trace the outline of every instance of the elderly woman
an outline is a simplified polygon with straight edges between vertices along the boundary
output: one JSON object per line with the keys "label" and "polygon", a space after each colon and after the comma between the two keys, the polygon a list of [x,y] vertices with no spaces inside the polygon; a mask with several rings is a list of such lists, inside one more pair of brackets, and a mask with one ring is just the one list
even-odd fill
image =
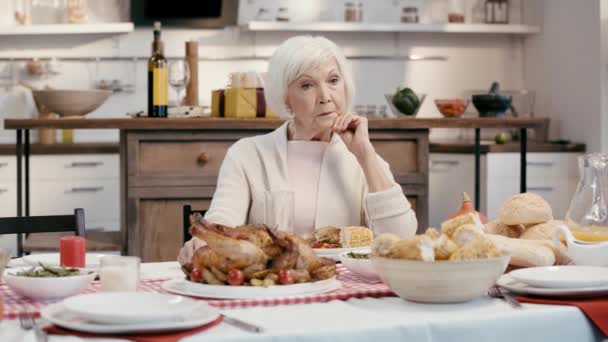
{"label": "elderly woman", "polygon": [[[265,89],[267,103],[274,112],[288,119],[284,124],[269,134],[241,139],[229,149],[221,167],[216,191],[205,218],[212,222],[235,226],[251,223],[264,223],[291,230],[302,237],[310,237],[317,227],[363,225],[370,227],[376,234],[389,232],[402,236],[414,235],[417,227],[416,217],[400,186],[396,183],[388,165],[375,151],[369,139],[367,119],[349,111],[353,97],[354,87],[351,74],[344,55],[334,43],[322,37],[297,36],[287,40],[277,48],[269,63]],[[202,242],[193,237],[180,251],[179,261],[186,264]]]}

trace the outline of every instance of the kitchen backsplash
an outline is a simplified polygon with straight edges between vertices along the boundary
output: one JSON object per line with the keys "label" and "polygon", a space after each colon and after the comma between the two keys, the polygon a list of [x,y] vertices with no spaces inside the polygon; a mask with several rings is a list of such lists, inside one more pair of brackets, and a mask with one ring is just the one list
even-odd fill
{"label": "kitchen backsplash", "polygon": [[[356,97],[353,105],[386,105],[383,94],[393,92],[397,86],[406,85],[427,96],[419,115],[426,117],[439,117],[433,99],[459,96],[468,89],[487,89],[492,81],[499,80],[503,89],[520,89],[523,84],[522,40],[505,35],[469,34],[344,32],[322,34],[340,45],[351,59],[356,85]],[[0,41],[0,84],[8,63],[5,59],[27,57],[57,57],[53,73],[34,77],[27,73],[24,62],[12,62],[19,78],[39,87],[46,85],[59,88],[90,88],[100,81],[118,81],[132,86],[132,92],[118,92],[88,117],[124,117],[127,112],[143,110],[146,104],[146,60],[150,53],[151,28],[139,28],[131,33],[117,36],[89,35],[34,37],[3,37]],[[232,28],[218,30],[168,29],[163,30],[165,53],[169,58],[183,57],[185,40],[195,39],[199,41],[199,57],[208,59],[233,57],[237,59],[216,61],[204,60],[199,63],[199,96],[201,105],[210,105],[211,90],[225,86],[229,73],[235,71],[264,71],[267,66],[267,58],[281,41],[295,34],[288,32],[248,32]],[[337,20],[344,8],[344,1],[241,0],[240,21],[247,21],[263,6],[287,4],[293,13],[301,13],[292,20]],[[90,0],[96,6],[102,6],[91,18],[100,21],[114,21],[127,20],[125,0],[111,0],[106,5],[123,11],[111,10]],[[118,141],[118,132],[110,130],[77,130],[73,139],[78,142],[93,141]],[[372,21],[389,20],[381,17],[382,8],[390,8],[401,2],[392,0],[363,1],[367,20]],[[461,137],[472,137],[472,131],[438,130],[432,132],[431,139],[443,139]],[[1,0],[0,9],[0,26],[12,23],[11,9]],[[410,61],[395,56],[416,55],[445,57],[445,60]],[[29,112],[7,113],[7,108],[0,108],[0,117],[27,116]],[[0,142],[14,142],[14,132],[1,132]],[[0,98],[22,90],[17,87],[12,90],[0,87]],[[61,57],[85,57],[91,60],[67,61]],[[468,12],[477,1],[467,1]],[[310,4],[310,8],[298,9],[300,3]]]}

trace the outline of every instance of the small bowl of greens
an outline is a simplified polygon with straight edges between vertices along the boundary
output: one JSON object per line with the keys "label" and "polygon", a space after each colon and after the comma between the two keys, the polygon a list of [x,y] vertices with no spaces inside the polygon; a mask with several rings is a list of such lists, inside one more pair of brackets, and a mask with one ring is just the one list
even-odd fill
{"label": "small bowl of greens", "polygon": [[78,294],[88,287],[89,284],[95,279],[96,273],[90,270],[77,268],[55,267],[51,267],[42,264],[39,266],[15,269],[10,269],[6,271],[3,278],[11,290],[24,297],[42,300],[59,299]]}
{"label": "small bowl of greens", "polygon": [[350,271],[360,277],[366,280],[371,281],[377,281],[381,279],[378,274],[375,270],[371,261],[371,251],[363,252],[356,252],[350,251],[339,254],[340,260],[345,267]]}

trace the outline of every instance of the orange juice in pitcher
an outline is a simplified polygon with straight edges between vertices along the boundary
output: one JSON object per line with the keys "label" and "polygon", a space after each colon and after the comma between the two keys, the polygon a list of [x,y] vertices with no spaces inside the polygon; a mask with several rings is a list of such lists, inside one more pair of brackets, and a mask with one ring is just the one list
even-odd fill
{"label": "orange juice in pitcher", "polygon": [[578,240],[590,242],[597,242],[608,241],[608,154],[598,153],[590,153],[582,156],[578,159],[580,178],[576,191],[572,199],[566,215],[567,224],[570,228],[573,236]]}

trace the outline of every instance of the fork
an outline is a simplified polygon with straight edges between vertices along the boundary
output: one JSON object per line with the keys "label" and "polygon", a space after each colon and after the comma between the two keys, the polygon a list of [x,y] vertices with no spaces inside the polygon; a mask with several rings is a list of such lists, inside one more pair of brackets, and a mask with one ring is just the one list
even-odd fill
{"label": "fork", "polygon": [[33,327],[37,342],[48,342],[48,334],[44,331],[40,327],[35,320],[34,316],[30,313],[23,314],[25,315],[20,315],[19,319],[20,323],[20,327],[25,330],[31,330]]}
{"label": "fork", "polygon": [[518,308],[518,309],[522,307],[521,304],[515,297],[508,293],[502,291],[499,287],[495,285],[487,291],[490,297],[502,299],[514,308]]}

